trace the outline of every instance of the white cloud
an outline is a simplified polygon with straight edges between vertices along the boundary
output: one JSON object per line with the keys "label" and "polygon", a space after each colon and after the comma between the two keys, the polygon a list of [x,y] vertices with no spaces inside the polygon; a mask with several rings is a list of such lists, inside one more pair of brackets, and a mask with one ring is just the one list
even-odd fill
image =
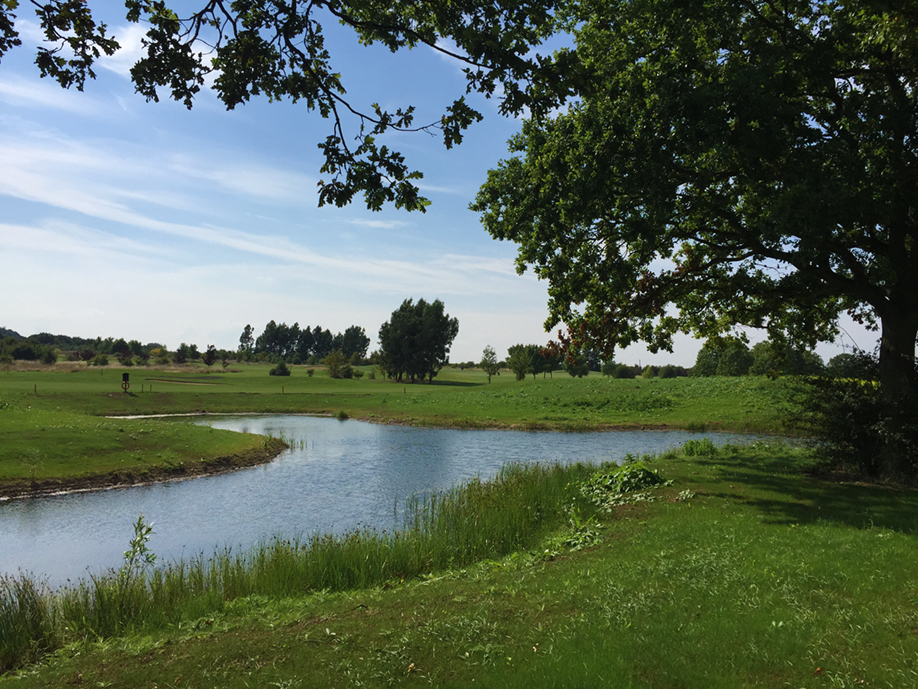
{"label": "white cloud", "polygon": [[130,68],[145,54],[141,41],[146,32],[144,27],[139,24],[129,24],[117,27],[110,32],[116,39],[121,47],[113,56],[102,55],[98,60],[97,64],[101,67],[111,71],[125,78],[130,78]]}

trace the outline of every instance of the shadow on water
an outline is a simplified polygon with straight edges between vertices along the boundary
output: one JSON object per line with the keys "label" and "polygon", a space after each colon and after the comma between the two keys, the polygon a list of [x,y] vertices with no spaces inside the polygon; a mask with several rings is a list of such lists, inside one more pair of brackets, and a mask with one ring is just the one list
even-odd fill
{"label": "shadow on water", "polygon": [[747,456],[734,460],[717,459],[696,461],[700,465],[710,468],[723,488],[710,488],[707,494],[742,504],[762,513],[764,521],[775,524],[835,523],[857,528],[883,528],[909,534],[918,532],[918,490],[907,487],[883,485],[852,480],[831,480],[808,474],[799,461],[781,457],[751,457]]}

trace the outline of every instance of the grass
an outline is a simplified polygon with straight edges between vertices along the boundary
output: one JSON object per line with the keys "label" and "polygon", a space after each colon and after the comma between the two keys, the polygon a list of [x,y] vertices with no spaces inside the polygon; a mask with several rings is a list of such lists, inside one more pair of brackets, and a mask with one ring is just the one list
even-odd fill
{"label": "grass", "polygon": [[[476,564],[446,561],[422,574],[397,575],[339,590],[331,586],[263,592],[241,589],[238,597],[216,605],[191,607],[165,624],[142,625],[114,638],[75,640],[42,664],[0,680],[0,686],[31,687],[107,686],[116,687],[373,687],[414,685],[519,687],[911,687],[918,676],[918,532],[918,493],[884,486],[822,481],[804,472],[811,462],[804,449],[759,443],[745,448],[712,449],[701,444],[645,462],[673,484],[641,492],[646,498],[597,509],[578,489],[586,476],[567,476],[550,498],[557,507],[507,556],[496,550]],[[364,550],[362,556],[347,556],[353,571],[378,555]]]}
{"label": "grass", "polygon": [[[93,476],[145,477],[176,470],[206,470],[207,463],[258,451],[258,439],[196,426],[186,419],[162,421],[99,418],[108,415],[199,413],[309,413],[387,423],[466,428],[513,428],[578,431],[612,428],[676,428],[762,432],[781,431],[780,409],[785,383],[764,378],[654,379],[614,380],[595,375],[576,380],[559,371],[554,377],[515,381],[511,375],[496,376],[490,385],[482,371],[444,368],[434,384],[405,385],[379,379],[332,380],[322,369],[307,377],[304,367],[291,367],[294,374],[286,379],[268,376],[269,365],[252,364],[208,372],[203,365],[189,365],[176,370],[51,367],[45,370],[0,373],[0,493],[16,492],[38,480],[72,481]],[[123,371],[132,377],[128,394],[120,389]]]}

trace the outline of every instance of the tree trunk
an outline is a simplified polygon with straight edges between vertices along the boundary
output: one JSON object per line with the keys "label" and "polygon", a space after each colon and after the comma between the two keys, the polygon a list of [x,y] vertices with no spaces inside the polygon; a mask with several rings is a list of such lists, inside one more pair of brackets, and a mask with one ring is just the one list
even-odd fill
{"label": "tree trunk", "polygon": [[881,475],[890,478],[903,478],[915,473],[918,457],[911,457],[903,443],[895,441],[894,435],[908,423],[914,424],[916,420],[910,417],[916,401],[915,349],[918,332],[918,312],[904,314],[900,312],[897,317],[887,317],[882,320],[882,333],[879,358],[880,408],[883,418],[887,420],[879,464]]}

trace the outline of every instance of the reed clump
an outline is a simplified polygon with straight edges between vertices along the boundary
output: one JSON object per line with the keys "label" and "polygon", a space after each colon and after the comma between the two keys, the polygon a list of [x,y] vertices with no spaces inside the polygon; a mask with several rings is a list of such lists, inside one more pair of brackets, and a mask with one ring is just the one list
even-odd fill
{"label": "reed clump", "polygon": [[493,481],[473,480],[451,490],[410,498],[403,529],[390,532],[359,530],[339,536],[325,534],[291,540],[275,538],[246,553],[228,550],[154,569],[152,555],[145,546],[151,527],[138,518],[133,542],[120,569],[56,591],[26,575],[0,579],[0,672],[22,667],[69,643],[85,639],[100,639],[145,629],[149,630],[218,612],[229,600],[252,595],[279,597],[303,595],[315,591],[337,591],[373,586],[501,556],[535,545],[545,534],[566,520],[571,501],[580,499],[570,487],[582,481],[595,469],[579,463],[571,466],[507,465]]}

